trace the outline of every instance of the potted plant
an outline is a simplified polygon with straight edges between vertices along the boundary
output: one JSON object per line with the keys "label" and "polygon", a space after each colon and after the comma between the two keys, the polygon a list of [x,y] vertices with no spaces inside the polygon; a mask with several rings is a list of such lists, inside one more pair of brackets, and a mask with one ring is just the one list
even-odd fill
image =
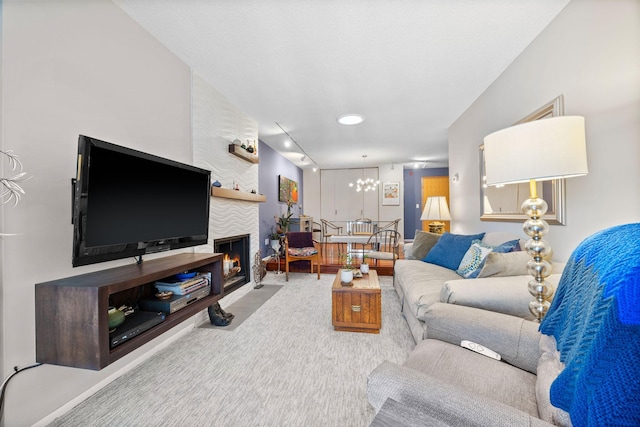
{"label": "potted plant", "polygon": [[368,274],[369,272],[368,255],[366,254],[364,254],[363,259],[363,261],[360,266],[360,270],[362,274]]}
{"label": "potted plant", "polygon": [[292,215],[293,214],[289,213],[287,214],[283,214],[280,216],[275,218],[278,225],[278,231],[283,234],[287,232],[288,232],[289,228],[290,219]]}
{"label": "potted plant", "polygon": [[350,254],[340,254],[340,258],[342,262],[342,266],[340,274],[341,274],[341,282],[344,284],[351,284],[353,280],[354,267],[353,265],[352,258]]}
{"label": "potted plant", "polygon": [[270,243],[270,247],[277,251],[279,249],[280,245],[280,235],[272,229],[274,228],[272,227],[271,226],[271,231],[269,235]]}

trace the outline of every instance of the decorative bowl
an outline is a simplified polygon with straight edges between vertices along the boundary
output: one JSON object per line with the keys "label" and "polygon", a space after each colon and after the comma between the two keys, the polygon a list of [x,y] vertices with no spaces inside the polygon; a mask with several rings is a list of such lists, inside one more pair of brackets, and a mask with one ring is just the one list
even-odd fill
{"label": "decorative bowl", "polygon": [[125,314],[121,311],[113,307],[108,307],[108,327],[110,331],[113,330],[122,324],[125,320]]}

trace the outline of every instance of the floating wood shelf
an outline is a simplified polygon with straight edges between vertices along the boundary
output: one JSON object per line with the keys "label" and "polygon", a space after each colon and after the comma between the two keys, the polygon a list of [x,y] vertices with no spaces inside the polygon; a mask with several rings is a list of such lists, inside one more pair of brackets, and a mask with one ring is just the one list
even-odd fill
{"label": "floating wood shelf", "polygon": [[255,164],[259,163],[259,157],[247,151],[236,144],[229,144],[229,152],[242,159]]}
{"label": "floating wood shelf", "polygon": [[256,194],[233,190],[216,187],[211,187],[211,194],[213,197],[217,197],[237,200],[241,200],[253,202],[266,202],[266,196],[261,194]]}
{"label": "floating wood shelf", "polygon": [[[183,253],[145,261],[139,264],[132,264],[56,280],[35,285],[36,327],[36,362],[88,369],[100,370],[214,304],[228,292],[223,285],[223,255],[206,253]],[[154,283],[184,271],[207,273],[211,275],[211,294],[165,316],[164,321],[131,337],[114,347],[110,346],[108,308],[110,304],[118,305],[144,297],[152,297],[155,292]]]}

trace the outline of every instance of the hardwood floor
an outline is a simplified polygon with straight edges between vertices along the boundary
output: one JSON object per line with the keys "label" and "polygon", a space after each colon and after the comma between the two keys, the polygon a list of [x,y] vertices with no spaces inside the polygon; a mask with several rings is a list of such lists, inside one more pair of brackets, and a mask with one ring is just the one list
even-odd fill
{"label": "hardwood floor", "polygon": [[[330,243],[323,246],[322,251],[321,273],[337,273],[341,264],[339,257],[341,251],[338,244],[332,244]],[[370,260],[370,267],[376,270],[378,275],[393,276],[393,261],[378,261],[376,266],[375,260]],[[309,268],[308,264],[299,267],[294,264],[290,264],[290,271],[299,272],[308,272]],[[267,264],[267,271],[276,271],[278,268],[274,257]],[[354,266],[358,267],[362,261],[362,256],[360,252],[353,255]],[[284,260],[280,259],[280,270],[284,272],[285,266]],[[402,252],[400,256],[402,259]]]}

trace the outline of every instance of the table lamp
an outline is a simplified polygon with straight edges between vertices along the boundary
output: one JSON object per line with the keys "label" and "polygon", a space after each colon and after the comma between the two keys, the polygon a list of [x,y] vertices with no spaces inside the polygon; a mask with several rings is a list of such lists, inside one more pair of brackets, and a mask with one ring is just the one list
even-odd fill
{"label": "table lamp", "polygon": [[426,221],[430,220],[435,221],[429,224],[429,231],[433,233],[442,234],[444,233],[444,228],[445,224],[440,221],[450,221],[451,219],[446,199],[444,196],[435,196],[433,197],[428,197],[426,201],[424,209],[421,216],[421,220]]}
{"label": "table lamp", "polygon": [[542,237],[549,231],[548,223],[543,219],[548,207],[546,201],[538,197],[536,181],[541,181],[582,176],[588,173],[587,162],[584,118],[576,116],[561,116],[519,124],[493,133],[484,138],[484,148],[486,179],[486,185],[498,185],[529,182],[530,198],[523,202],[522,210],[528,217],[523,226],[523,231],[531,238],[525,243],[526,252],[533,257],[527,264],[527,269],[534,279],[528,283],[529,291],[535,298],[529,305],[529,310],[539,322],[544,317],[549,307],[554,288],[545,280],[551,273],[550,259],[552,254],[551,247]]}

